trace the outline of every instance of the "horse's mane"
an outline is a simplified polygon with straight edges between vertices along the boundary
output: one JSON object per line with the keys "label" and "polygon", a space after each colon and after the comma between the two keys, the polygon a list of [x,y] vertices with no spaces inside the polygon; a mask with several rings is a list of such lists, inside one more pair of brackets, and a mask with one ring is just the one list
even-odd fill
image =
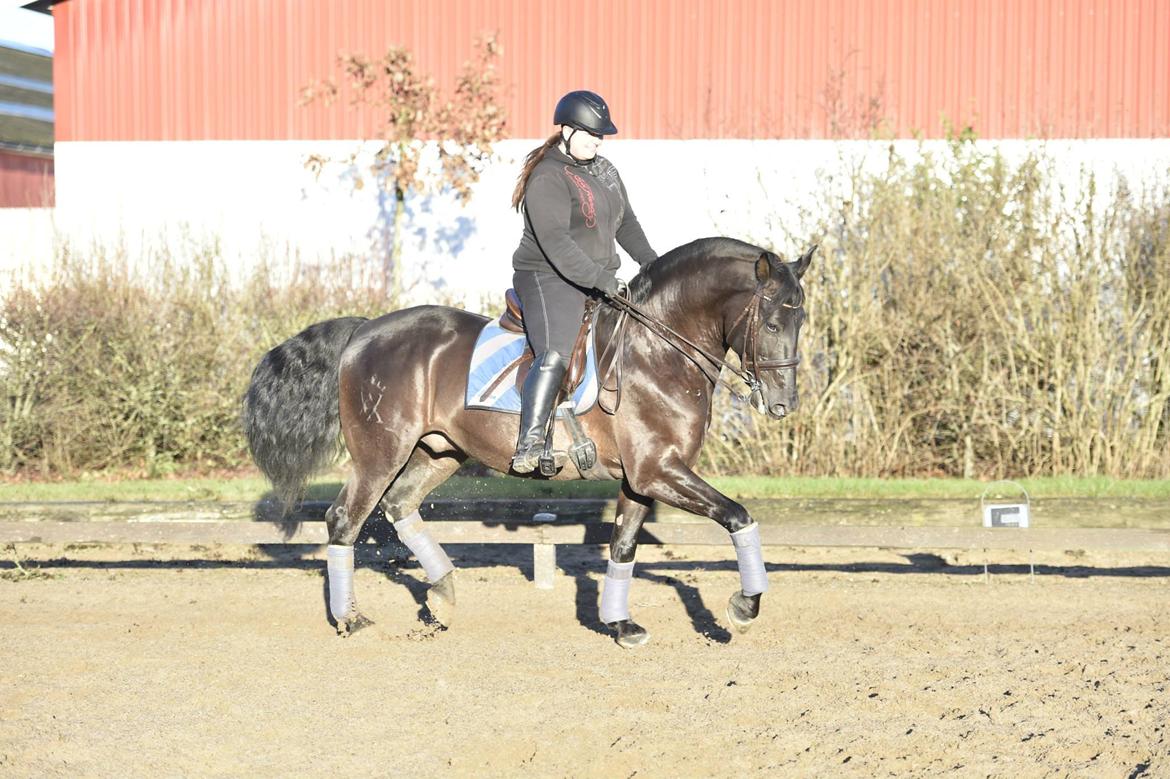
{"label": "horse's mane", "polygon": [[654,288],[683,275],[690,276],[695,273],[690,267],[699,260],[709,264],[712,260],[755,261],[763,250],[758,247],[741,240],[725,237],[709,237],[695,240],[667,252],[633,278],[629,284],[631,299],[635,302],[643,302]]}

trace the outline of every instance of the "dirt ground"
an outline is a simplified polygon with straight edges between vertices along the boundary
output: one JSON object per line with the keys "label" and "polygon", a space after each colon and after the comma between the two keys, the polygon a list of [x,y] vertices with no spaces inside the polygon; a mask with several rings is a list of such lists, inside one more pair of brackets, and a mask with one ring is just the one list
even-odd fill
{"label": "dirt ground", "polygon": [[451,547],[459,572],[457,622],[445,631],[424,622],[422,573],[416,564],[369,560],[355,575],[359,603],[376,624],[346,640],[326,623],[320,552],[165,548],[17,549],[25,574],[8,557],[0,573],[0,776],[268,776],[343,775],[732,776],[1170,776],[1170,561],[1078,560],[1078,567],[1042,565],[1033,581],[1024,565],[997,566],[986,581],[981,562],[871,551],[767,550],[772,584],[760,619],[749,635],[730,635],[722,610],[737,581],[731,548],[642,549],[631,594],[633,616],[651,631],[651,644],[633,652],[618,648],[595,619],[604,554],[592,547],[560,548],[555,589],[538,591],[532,583],[531,547]]}

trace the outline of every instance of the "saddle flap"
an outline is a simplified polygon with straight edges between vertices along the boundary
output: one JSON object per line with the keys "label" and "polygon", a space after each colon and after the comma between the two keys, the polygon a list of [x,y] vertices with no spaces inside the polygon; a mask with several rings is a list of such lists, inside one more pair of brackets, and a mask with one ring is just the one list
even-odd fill
{"label": "saddle flap", "polygon": [[[575,393],[585,377],[587,364],[587,341],[589,330],[586,325],[580,333],[562,383],[559,398],[570,397]],[[534,361],[534,356],[530,348],[526,348],[517,365],[515,384],[516,390],[522,394],[523,386]]]}
{"label": "saddle flap", "polygon": [[[484,324],[470,357],[465,395],[465,407],[514,413],[521,410],[522,386],[534,360],[525,336],[502,330],[496,320]],[[584,364],[579,381],[570,394],[574,401],[577,413],[585,413],[597,402],[598,380],[594,350],[595,345],[591,327],[586,331]]]}
{"label": "saddle flap", "polygon": [[[586,302],[585,311],[580,329],[572,350],[562,386],[563,396],[571,396],[581,384],[586,374],[588,343],[593,316],[598,303],[591,299]],[[506,309],[499,321],[500,328],[513,332],[524,332],[519,297],[512,288],[505,292]],[[515,384],[517,390],[521,391],[533,359],[531,349],[526,348],[517,370]]]}
{"label": "saddle flap", "polygon": [[522,308],[518,294],[510,288],[505,291],[505,309],[499,320],[499,326],[503,329],[512,332],[523,333],[524,331]]}

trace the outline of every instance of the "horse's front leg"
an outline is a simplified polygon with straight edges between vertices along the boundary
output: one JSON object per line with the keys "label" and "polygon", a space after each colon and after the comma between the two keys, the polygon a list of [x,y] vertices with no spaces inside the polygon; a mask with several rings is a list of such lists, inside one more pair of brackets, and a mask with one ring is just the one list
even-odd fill
{"label": "horse's front leg", "polygon": [[718,491],[693,472],[689,466],[679,460],[668,460],[655,463],[647,462],[632,475],[631,482],[637,491],[667,504],[695,514],[712,518],[728,531],[736,552],[742,588],[731,596],[727,609],[728,619],[738,632],[746,632],[759,614],[761,596],[768,588],[758,525],[743,506]]}
{"label": "horse's front leg", "polygon": [[629,589],[632,578],[637,546],[637,537],[651,506],[652,501],[634,492],[627,481],[623,480],[621,492],[618,498],[614,530],[610,544],[610,553],[600,607],[600,618],[603,623],[615,630],[617,643],[624,648],[631,648],[645,644],[649,639],[649,633],[631,619],[628,606]]}

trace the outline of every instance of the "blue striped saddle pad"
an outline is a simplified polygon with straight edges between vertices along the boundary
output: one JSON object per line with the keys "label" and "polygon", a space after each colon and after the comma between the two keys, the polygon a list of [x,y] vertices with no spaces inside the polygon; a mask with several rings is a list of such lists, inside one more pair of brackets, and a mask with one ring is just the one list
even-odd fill
{"label": "blue striped saddle pad", "polygon": [[[521,396],[516,384],[517,375],[526,345],[525,335],[506,331],[499,327],[496,320],[491,320],[480,332],[470,362],[465,400],[465,408],[491,410],[520,414]],[[579,415],[591,409],[597,400],[598,388],[595,348],[592,327],[587,337],[587,350],[584,377],[574,393],[574,412]]]}

